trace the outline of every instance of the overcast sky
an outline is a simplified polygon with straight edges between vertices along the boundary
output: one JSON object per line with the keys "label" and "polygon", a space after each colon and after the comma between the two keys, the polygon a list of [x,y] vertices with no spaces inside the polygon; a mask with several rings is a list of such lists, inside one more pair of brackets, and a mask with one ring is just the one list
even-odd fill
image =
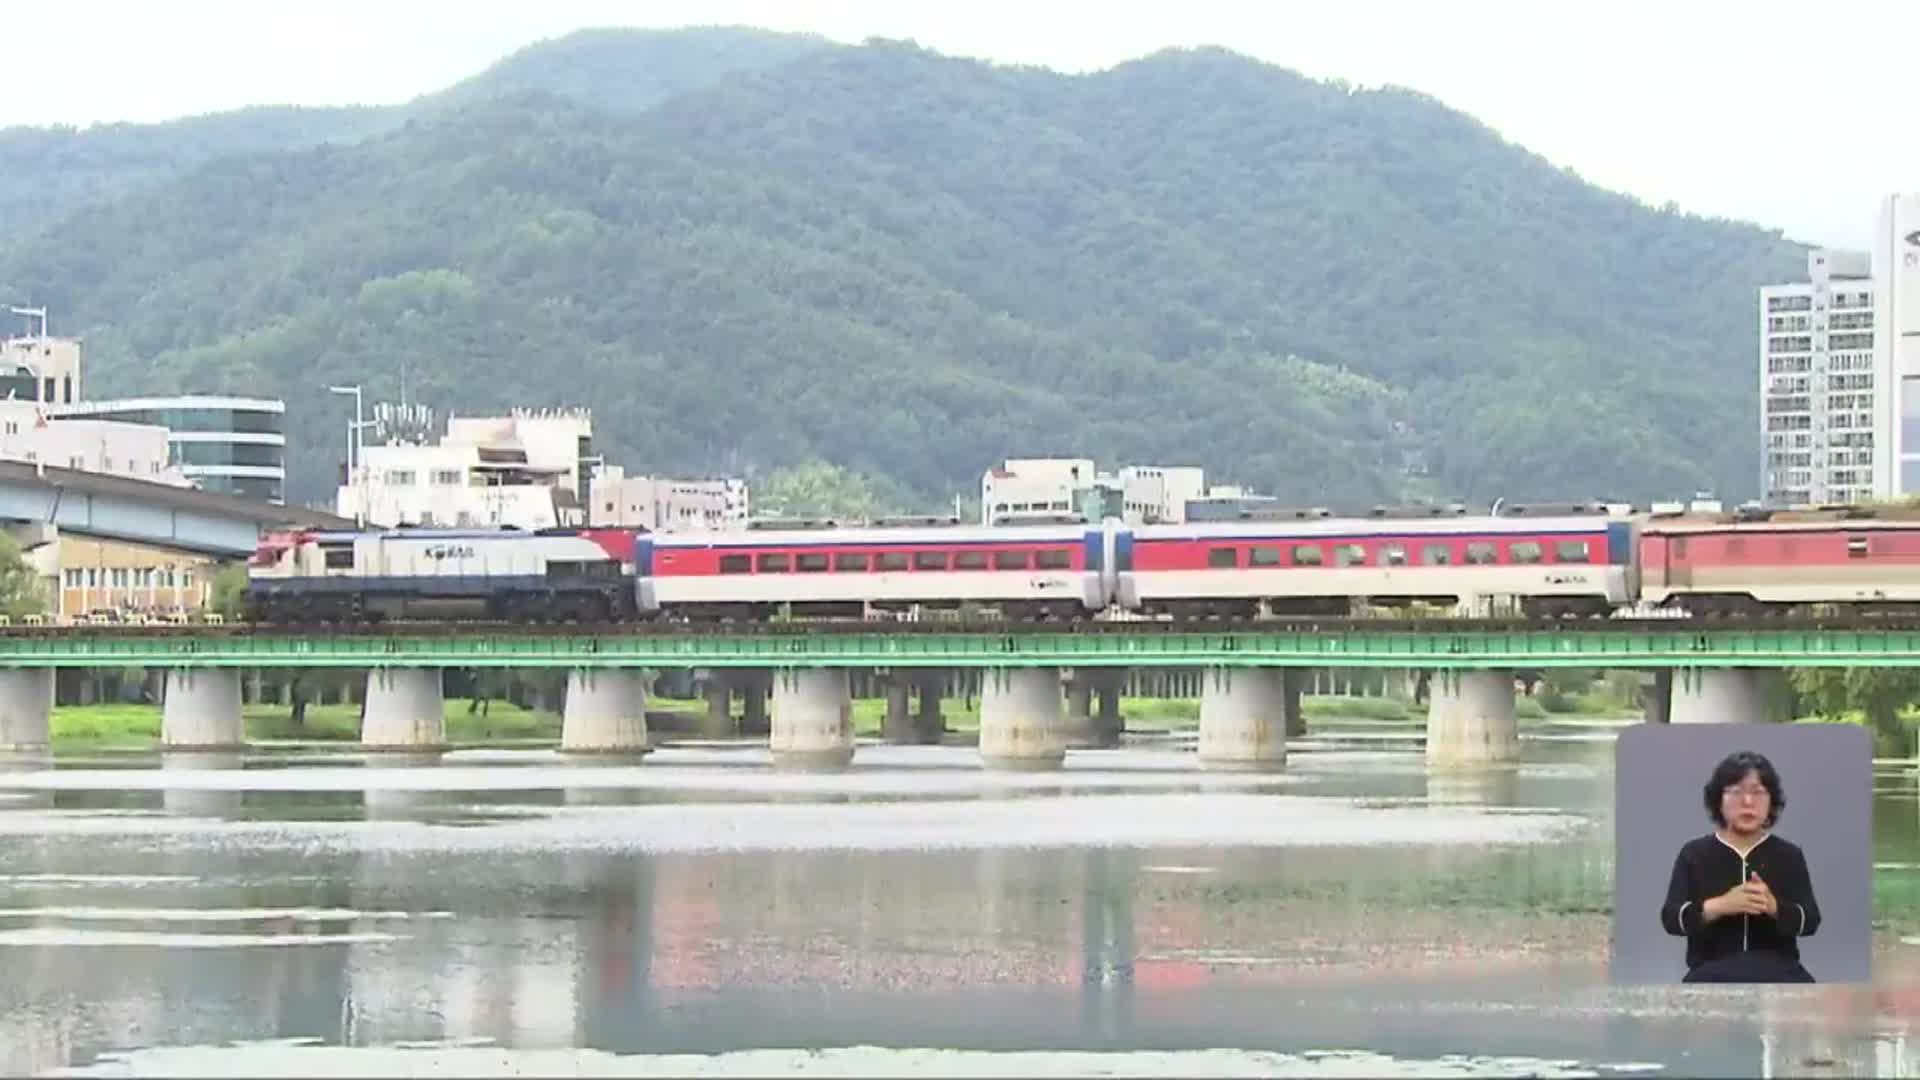
{"label": "overcast sky", "polygon": [[990,0],[433,0],[46,0],[0,5],[0,126],[160,120],[259,103],[395,103],[459,80],[523,45],[585,27],[738,24],[809,31],[853,43],[870,36],[912,39],[941,52],[1076,71],[1094,70],[1171,45],[1219,44],[1316,77],[1414,87],[1474,115],[1512,139],[1604,186],[1698,212],[1756,221],[1810,243],[1867,246],[1880,197],[1893,190],[1920,190],[1920,52],[1920,3],[1903,0],[1829,7],[1769,0],[1426,0],[1246,0],[1139,0],[1135,4]]}

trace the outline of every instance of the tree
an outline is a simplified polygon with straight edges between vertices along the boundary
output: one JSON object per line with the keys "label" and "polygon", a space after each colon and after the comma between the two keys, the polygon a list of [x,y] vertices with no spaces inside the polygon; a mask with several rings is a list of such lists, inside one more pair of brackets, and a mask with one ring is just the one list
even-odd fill
{"label": "tree", "polygon": [[1862,712],[1875,732],[1889,739],[1897,739],[1904,733],[1899,714],[1906,707],[1920,700],[1920,668],[1799,668],[1792,672],[1791,681],[1794,689],[1814,712],[1829,716],[1837,716],[1856,710]]}
{"label": "tree", "polygon": [[816,459],[794,466],[777,470],[755,487],[754,500],[759,507],[775,515],[793,517],[824,517],[839,520],[862,520],[884,513],[872,479],[837,465]]}
{"label": "tree", "polygon": [[46,612],[48,605],[47,589],[39,574],[27,559],[17,540],[8,535],[0,534],[0,612],[13,619]]}
{"label": "tree", "polygon": [[208,606],[210,611],[230,620],[237,620],[242,616],[245,592],[248,581],[246,566],[236,563],[222,567],[213,578]]}

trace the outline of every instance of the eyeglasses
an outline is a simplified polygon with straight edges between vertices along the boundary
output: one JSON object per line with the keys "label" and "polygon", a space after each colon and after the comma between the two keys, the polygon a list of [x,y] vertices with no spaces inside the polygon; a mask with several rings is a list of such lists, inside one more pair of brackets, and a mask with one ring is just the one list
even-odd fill
{"label": "eyeglasses", "polygon": [[1723,797],[1735,799],[1748,799],[1759,800],[1771,796],[1769,791],[1764,785],[1736,785],[1723,788]]}

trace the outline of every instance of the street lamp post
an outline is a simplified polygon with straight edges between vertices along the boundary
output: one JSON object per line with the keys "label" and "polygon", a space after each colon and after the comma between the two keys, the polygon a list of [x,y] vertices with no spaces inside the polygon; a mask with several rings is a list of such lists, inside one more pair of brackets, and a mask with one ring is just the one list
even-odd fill
{"label": "street lamp post", "polygon": [[329,393],[352,397],[354,401],[354,415],[347,428],[347,474],[349,487],[355,491],[355,518],[357,526],[364,527],[366,515],[364,487],[360,471],[363,441],[361,433],[366,425],[363,415],[363,401],[362,388],[359,384],[346,386],[328,386]]}

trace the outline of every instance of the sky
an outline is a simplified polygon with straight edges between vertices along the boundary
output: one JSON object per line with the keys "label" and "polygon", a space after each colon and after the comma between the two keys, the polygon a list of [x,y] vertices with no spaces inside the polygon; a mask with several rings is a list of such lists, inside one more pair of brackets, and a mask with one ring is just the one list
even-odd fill
{"label": "sky", "polygon": [[1920,191],[1920,144],[1909,118],[1919,114],[1920,2],[1871,0],[1827,9],[1776,0],[1612,0],[1582,4],[1536,0],[1305,0],[1074,2],[1039,0],[492,0],[333,0],[319,4],[245,0],[46,0],[0,6],[0,126],[156,121],[256,104],[383,104],[440,89],[535,41],[599,26],[749,25],[815,33],[851,44],[872,36],[911,40],[942,53],[1088,73],[1170,46],[1219,45],[1316,77],[1411,87],[1477,117],[1503,135],[1602,186],[1702,214],[1753,221],[1808,243],[1867,248],[1881,199],[1893,190]]}

